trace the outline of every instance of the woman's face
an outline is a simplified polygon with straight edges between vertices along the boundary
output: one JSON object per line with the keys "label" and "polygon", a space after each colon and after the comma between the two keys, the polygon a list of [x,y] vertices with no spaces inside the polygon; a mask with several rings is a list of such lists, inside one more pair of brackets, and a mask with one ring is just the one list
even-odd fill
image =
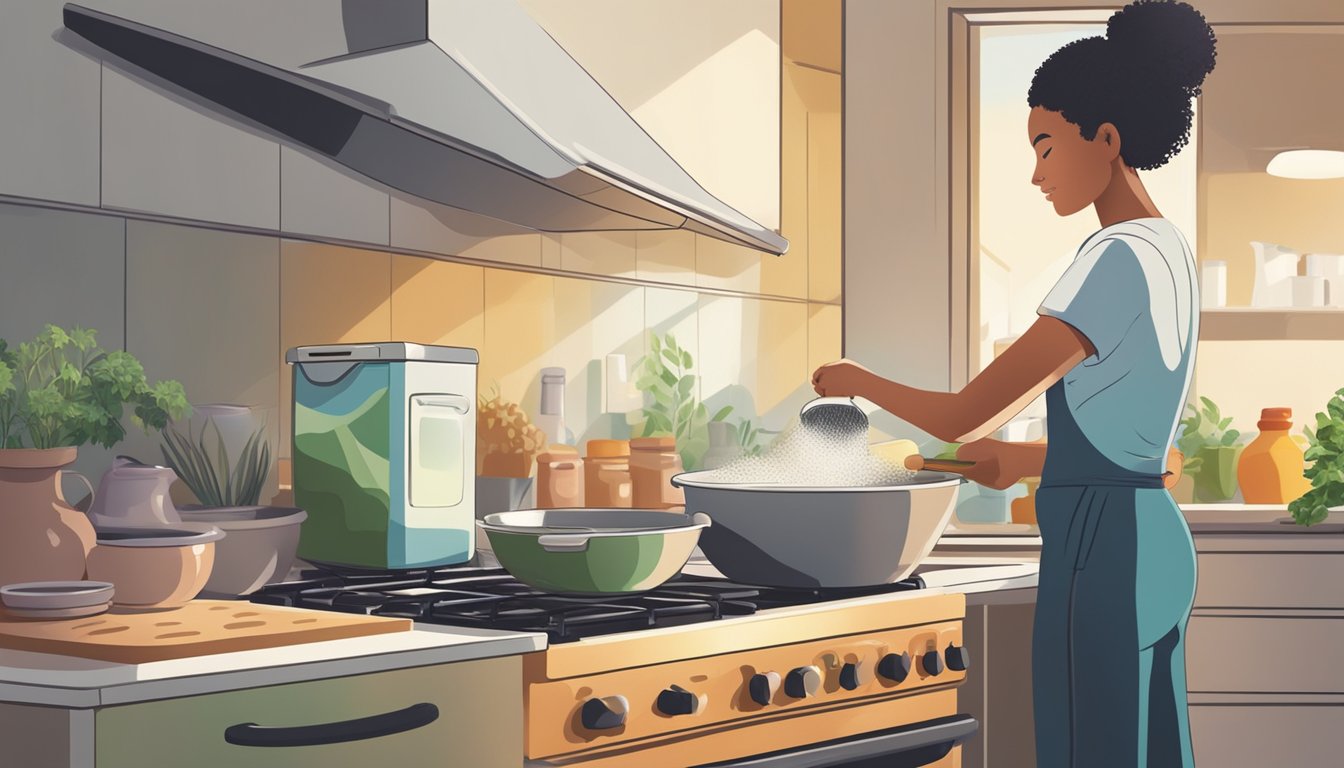
{"label": "woman's face", "polygon": [[1100,126],[1094,139],[1090,141],[1083,138],[1077,125],[1066,120],[1060,112],[1050,111],[1038,106],[1031,109],[1028,121],[1028,138],[1037,157],[1032,183],[1040,188],[1060,216],[1068,216],[1089,206],[1101,195],[1111,181],[1112,162],[1119,154],[1119,136],[1113,125],[1105,123]]}

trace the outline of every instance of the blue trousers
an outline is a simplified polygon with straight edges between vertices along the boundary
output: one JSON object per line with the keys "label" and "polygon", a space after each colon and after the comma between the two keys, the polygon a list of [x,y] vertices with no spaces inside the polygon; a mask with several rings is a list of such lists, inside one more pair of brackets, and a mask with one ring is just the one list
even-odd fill
{"label": "blue trousers", "polygon": [[1172,497],[1163,489],[1086,486],[1057,486],[1038,489],[1037,510],[1043,545],[1033,643],[1033,691],[1038,768],[1188,768],[1194,765],[1188,725],[1184,639],[1196,583],[1195,552],[1189,530]]}

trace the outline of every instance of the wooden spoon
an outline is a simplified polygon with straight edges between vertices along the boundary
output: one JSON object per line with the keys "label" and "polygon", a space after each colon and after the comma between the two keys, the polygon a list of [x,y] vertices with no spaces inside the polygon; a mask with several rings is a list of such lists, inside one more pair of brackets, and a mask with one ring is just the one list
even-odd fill
{"label": "wooden spoon", "polygon": [[976,462],[964,460],[927,458],[917,454],[906,457],[904,464],[907,468],[915,471],[924,470],[940,471],[960,474],[975,466]]}

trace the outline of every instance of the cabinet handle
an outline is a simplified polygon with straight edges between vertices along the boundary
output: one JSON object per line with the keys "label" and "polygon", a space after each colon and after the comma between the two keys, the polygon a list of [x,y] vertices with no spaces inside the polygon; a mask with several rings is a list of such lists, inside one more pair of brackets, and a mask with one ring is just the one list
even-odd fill
{"label": "cabinet handle", "polygon": [[424,727],[438,719],[439,713],[438,707],[430,703],[420,703],[397,711],[339,722],[289,727],[260,726],[254,723],[243,723],[228,727],[224,733],[225,742],[235,745],[254,747],[282,747],[311,746],[369,739],[396,734]]}

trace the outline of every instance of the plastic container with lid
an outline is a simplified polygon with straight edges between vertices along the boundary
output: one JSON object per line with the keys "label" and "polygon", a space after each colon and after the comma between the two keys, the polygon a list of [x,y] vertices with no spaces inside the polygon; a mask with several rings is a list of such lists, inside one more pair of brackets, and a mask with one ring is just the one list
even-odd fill
{"label": "plastic container with lid", "polygon": [[618,440],[590,440],[587,444],[587,453],[584,463],[585,487],[585,505],[589,507],[605,507],[628,508],[633,506],[633,487],[630,468],[630,445],[628,441]]}
{"label": "plastic container with lid", "polygon": [[670,479],[683,471],[683,464],[674,437],[644,437],[630,440],[630,471],[633,487],[633,506],[642,509],[665,509],[685,505],[684,492],[679,488],[673,486]]}
{"label": "plastic container with lid", "polygon": [[552,445],[537,458],[538,475],[537,480],[537,507],[544,509],[580,507],[585,503],[584,464],[576,448],[565,445]]}
{"label": "plastic container with lid", "polygon": [[1305,468],[1304,453],[1301,447],[1291,436],[1291,408],[1264,408],[1257,426],[1261,433],[1242,451],[1238,464],[1237,475],[1244,502],[1251,504],[1281,504],[1293,501],[1310,490],[1310,482],[1304,475]]}

